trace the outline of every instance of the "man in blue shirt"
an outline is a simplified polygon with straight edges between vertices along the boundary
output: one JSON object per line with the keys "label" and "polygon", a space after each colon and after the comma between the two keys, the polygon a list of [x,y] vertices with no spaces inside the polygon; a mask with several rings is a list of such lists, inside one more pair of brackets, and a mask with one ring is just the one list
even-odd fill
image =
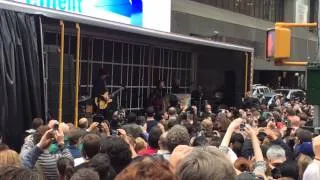
{"label": "man in blue shirt", "polygon": [[72,155],[72,156],[74,159],[82,157],[81,156],[81,152],[79,142],[80,137],[83,135],[84,135],[82,131],[78,129],[72,129],[71,131],[70,129],[69,140],[68,138],[69,142],[69,146],[67,147]]}

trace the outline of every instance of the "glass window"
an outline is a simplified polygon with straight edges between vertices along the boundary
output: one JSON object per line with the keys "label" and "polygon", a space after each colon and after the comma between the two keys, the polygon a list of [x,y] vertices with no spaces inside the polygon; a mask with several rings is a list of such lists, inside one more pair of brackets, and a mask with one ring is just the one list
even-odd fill
{"label": "glass window", "polygon": [[257,93],[257,89],[253,89],[253,95],[257,95],[258,91]]}
{"label": "glass window", "polygon": [[228,9],[233,10],[229,8],[231,8],[229,5],[230,2],[228,0],[224,0],[223,2],[223,6],[221,6],[225,9]]}
{"label": "glass window", "polygon": [[268,89],[268,93],[271,93],[272,91],[269,87]]}
{"label": "glass window", "polygon": [[245,0],[241,0],[240,2],[239,0],[240,9],[240,13],[245,14],[246,14]]}
{"label": "glass window", "polygon": [[263,93],[268,93],[268,89],[267,88],[263,88]]}
{"label": "glass window", "polygon": [[260,18],[260,8],[259,3],[260,5],[260,0],[256,0],[253,2],[254,10],[254,15],[252,16]]}
{"label": "glass window", "polygon": [[234,12],[240,12],[240,1],[239,0],[235,0],[233,3],[234,8]]}
{"label": "glass window", "polygon": [[[210,4],[213,6],[217,6],[217,1],[219,0],[211,0],[211,1],[212,2],[208,4]],[[198,0],[200,2],[203,0]],[[207,0],[209,1],[210,1],[210,0]]]}
{"label": "glass window", "polygon": [[303,99],[304,97],[304,93],[301,91],[297,91],[292,93],[292,97],[290,98],[298,98]]}
{"label": "glass window", "polygon": [[222,8],[224,8],[223,4],[224,6],[224,3],[223,1],[225,0],[217,0],[217,7]]}
{"label": "glass window", "polygon": [[269,93],[269,92],[267,88],[264,88],[264,93]]}
{"label": "glass window", "polygon": [[192,0],[198,2],[225,9],[235,12],[262,19],[270,21],[283,21],[284,13],[284,1],[282,0]]}
{"label": "glass window", "polygon": [[255,8],[254,4],[254,0],[246,0],[247,14],[247,15],[252,16],[254,16],[254,12]]}
{"label": "glass window", "polygon": [[317,22],[318,16],[318,6],[319,0],[313,0],[311,1],[310,2],[310,22]]}

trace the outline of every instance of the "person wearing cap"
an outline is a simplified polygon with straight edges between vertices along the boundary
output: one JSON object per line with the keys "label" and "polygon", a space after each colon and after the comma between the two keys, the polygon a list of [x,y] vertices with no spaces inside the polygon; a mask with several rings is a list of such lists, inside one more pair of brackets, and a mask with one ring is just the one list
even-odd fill
{"label": "person wearing cap", "polygon": [[308,156],[312,158],[313,157],[314,157],[313,147],[312,146],[312,142],[303,142],[300,146],[298,153],[301,154],[307,155]]}
{"label": "person wearing cap", "polygon": [[314,155],[312,147],[312,136],[313,136],[311,132],[307,130],[300,128],[296,130],[296,143],[294,147],[294,151],[297,156],[301,153],[302,153],[311,157],[315,156]]}

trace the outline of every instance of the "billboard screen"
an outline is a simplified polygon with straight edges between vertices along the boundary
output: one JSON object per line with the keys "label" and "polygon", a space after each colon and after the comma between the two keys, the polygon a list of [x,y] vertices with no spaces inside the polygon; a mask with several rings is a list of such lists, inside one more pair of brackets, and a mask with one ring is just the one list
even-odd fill
{"label": "billboard screen", "polygon": [[107,20],[141,27],[151,29],[168,32],[170,32],[171,22],[171,0],[12,0],[19,2],[31,5],[63,11]]}

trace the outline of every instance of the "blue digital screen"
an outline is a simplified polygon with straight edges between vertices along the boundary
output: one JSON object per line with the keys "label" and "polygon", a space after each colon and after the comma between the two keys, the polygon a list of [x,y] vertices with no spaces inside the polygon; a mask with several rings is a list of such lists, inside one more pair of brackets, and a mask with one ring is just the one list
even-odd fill
{"label": "blue digital screen", "polygon": [[15,1],[36,6],[58,10],[73,13],[94,17],[98,18],[141,27],[170,32],[171,20],[171,0],[13,0]]}

